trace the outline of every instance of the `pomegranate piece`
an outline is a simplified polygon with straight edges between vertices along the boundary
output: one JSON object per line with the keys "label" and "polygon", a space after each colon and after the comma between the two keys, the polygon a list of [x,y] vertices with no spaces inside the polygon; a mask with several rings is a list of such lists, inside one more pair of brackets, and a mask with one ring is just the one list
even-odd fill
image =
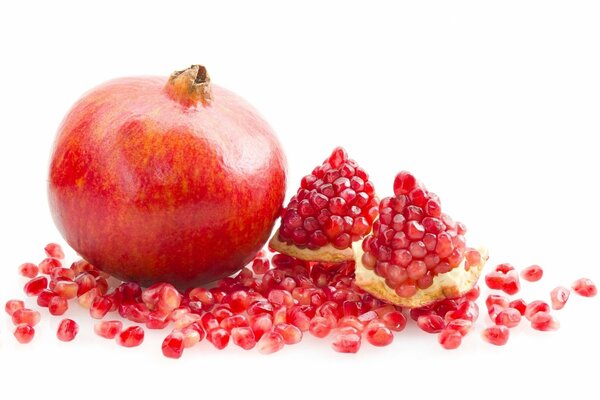
{"label": "pomegranate piece", "polygon": [[527,267],[522,270],[520,274],[521,278],[525,280],[530,282],[534,282],[538,281],[542,278],[543,274],[543,270],[540,266],[536,265],[532,265],[528,267]]}
{"label": "pomegranate piece", "polygon": [[33,327],[39,323],[41,317],[40,316],[40,312],[25,308],[15,310],[12,316],[12,321],[14,325],[23,324],[27,324]]}
{"label": "pomegranate piece", "polygon": [[438,336],[438,341],[443,348],[449,350],[458,348],[462,342],[462,338],[463,334],[461,332],[448,328],[441,331]]}
{"label": "pomegranate piece", "polygon": [[107,339],[114,339],[122,330],[122,322],[117,320],[106,320],[104,321],[99,321],[95,323],[94,327],[94,331],[97,335]]}
{"label": "pomegranate piece", "polygon": [[407,321],[405,316],[401,312],[397,311],[391,311],[381,316],[381,320],[385,325],[388,328],[393,331],[399,332],[403,330],[406,326]]}
{"label": "pomegranate piece", "polygon": [[64,253],[60,245],[59,245],[55,243],[50,243],[46,245],[44,249],[47,256],[61,260],[63,260],[65,257]]}
{"label": "pomegranate piece", "polygon": [[271,354],[280,350],[284,347],[284,340],[282,336],[277,332],[271,331],[264,334],[258,342],[257,346],[259,353],[264,354]]}
{"label": "pomegranate piece", "polygon": [[172,358],[176,359],[180,358],[183,353],[184,347],[184,335],[180,332],[173,332],[164,338],[161,346],[163,355],[168,358]]}
{"label": "pomegranate piece", "polygon": [[251,328],[247,327],[234,327],[231,332],[231,338],[234,344],[244,349],[245,350],[249,350],[255,347],[257,342],[254,334]]}
{"label": "pomegranate piece", "polygon": [[506,344],[509,338],[509,334],[510,334],[509,330],[506,326],[502,325],[496,325],[485,328],[482,333],[482,338],[489,343],[497,346],[501,346]]}
{"label": "pomegranate piece", "polygon": [[124,347],[134,347],[138,346],[143,342],[144,338],[144,331],[142,327],[136,326],[131,326],[122,331],[116,336],[116,340],[118,344]]}
{"label": "pomegranate piece", "polygon": [[57,338],[62,341],[67,342],[72,341],[76,336],[78,334],[79,328],[78,324],[74,321],[70,319],[63,319],[60,323],[57,330]]}
{"label": "pomegranate piece", "polygon": [[33,278],[37,276],[39,272],[39,269],[37,265],[32,263],[22,263],[18,268],[18,270],[19,274],[25,277],[29,278]]}
{"label": "pomegranate piece", "polygon": [[521,314],[517,309],[511,308],[506,308],[498,313],[495,319],[495,323],[498,325],[503,325],[509,328],[516,327],[520,322],[521,318]]}
{"label": "pomegranate piece", "polygon": [[558,286],[552,290],[550,294],[551,300],[552,309],[557,310],[562,309],[565,305],[570,295],[570,290],[563,286]]}
{"label": "pomegranate piece", "polygon": [[298,343],[302,340],[303,335],[300,329],[294,325],[285,323],[281,323],[274,325],[274,331],[280,334],[283,338],[285,344],[290,345]]}
{"label": "pomegranate piece", "polygon": [[333,341],[331,345],[333,349],[337,352],[344,353],[357,353],[360,348],[361,344],[361,337],[359,333],[356,329],[349,327],[344,327],[336,330]]}
{"label": "pomegranate piece", "polygon": [[428,333],[438,333],[442,331],[446,326],[444,318],[434,314],[424,315],[419,317],[417,321],[419,328]]}
{"label": "pomegranate piece", "polygon": [[380,347],[385,346],[391,344],[394,338],[393,332],[382,323],[378,322],[372,323],[367,326],[363,332],[363,335],[370,344]]}
{"label": "pomegranate piece", "polygon": [[34,278],[27,282],[24,286],[24,291],[27,296],[36,296],[40,294],[43,290],[47,288],[48,284],[48,279],[44,276],[40,276],[35,278]]}
{"label": "pomegranate piece", "polygon": [[571,286],[574,291],[579,295],[585,297],[592,297],[596,296],[597,292],[597,288],[593,282],[589,279],[585,278],[580,278],[574,282]]}
{"label": "pomegranate piece", "polygon": [[6,302],[5,306],[5,310],[8,315],[11,316],[15,313],[15,311],[25,308],[24,302],[21,300],[11,299]]}
{"label": "pomegranate piece", "polygon": [[61,297],[57,296],[53,296],[50,300],[48,304],[48,309],[50,314],[52,315],[59,316],[64,314],[68,309],[68,304],[67,300]]}
{"label": "pomegranate piece", "polygon": [[552,331],[557,330],[560,326],[559,322],[553,319],[549,312],[541,311],[534,314],[530,319],[532,328],[541,331]]}
{"label": "pomegranate piece", "polygon": [[515,299],[509,303],[509,308],[513,308],[518,310],[522,316],[524,315],[526,310],[527,304],[523,299]]}
{"label": "pomegranate piece", "polygon": [[524,315],[529,321],[532,321],[533,316],[539,312],[546,312],[546,313],[550,311],[550,306],[546,303],[540,300],[536,300],[529,303],[526,308]]}
{"label": "pomegranate piece", "polygon": [[13,333],[16,339],[20,343],[25,344],[31,342],[35,334],[34,328],[30,325],[26,323],[21,323],[16,326]]}
{"label": "pomegranate piece", "polygon": [[222,328],[217,328],[211,330],[207,332],[207,340],[211,342],[214,346],[216,348],[220,350],[225,348],[228,344],[230,339],[230,333],[226,330]]}

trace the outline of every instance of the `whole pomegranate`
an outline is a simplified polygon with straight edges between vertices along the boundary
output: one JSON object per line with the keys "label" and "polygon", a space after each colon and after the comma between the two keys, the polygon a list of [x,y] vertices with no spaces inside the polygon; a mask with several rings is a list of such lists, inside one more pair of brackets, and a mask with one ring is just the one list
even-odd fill
{"label": "whole pomegranate", "polygon": [[52,154],[49,176],[49,203],[54,220],[65,239],[78,253],[95,266],[121,279],[134,280],[146,285],[159,281],[167,281],[182,287],[205,283],[232,274],[249,262],[265,243],[281,210],[286,184],[286,161],[280,145],[270,127],[247,102],[228,90],[211,84],[205,67],[196,65],[167,77],[135,77],[112,80],[90,91],[74,105],[60,126]]}

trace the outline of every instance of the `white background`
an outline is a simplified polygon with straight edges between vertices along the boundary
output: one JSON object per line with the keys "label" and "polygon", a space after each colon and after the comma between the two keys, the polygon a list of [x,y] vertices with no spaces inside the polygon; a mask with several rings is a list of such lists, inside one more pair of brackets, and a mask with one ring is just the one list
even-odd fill
{"label": "white background", "polygon": [[[542,282],[523,285],[525,299],[545,298],[553,287],[586,275],[600,283],[598,255],[599,156],[596,137],[600,132],[600,10],[597,2],[558,1],[324,2],[200,2],[67,2],[53,1],[0,3],[0,168],[2,191],[0,198],[0,303],[11,297],[24,297],[16,268],[23,261],[40,262],[46,241],[62,241],[49,216],[45,188],[49,152],[57,126],[71,105],[84,91],[108,79],[128,75],[165,75],[194,63],[206,64],[214,82],[237,92],[255,105],[274,127],[287,151],[291,196],[301,177],[324,159],[334,146],[341,145],[370,172],[380,195],[389,195],[394,173],[407,168],[441,196],[445,210],[469,226],[468,242],[491,248],[491,264],[508,261],[522,267],[537,262],[546,269]],[[147,332],[146,342],[139,348],[125,349],[93,335],[91,321],[74,304],[72,313],[82,326],[74,343],[60,343],[54,336],[59,319],[44,313],[34,341],[26,347],[15,342],[8,316],[0,317],[0,399],[16,398],[16,390],[28,398],[147,396],[202,398],[219,395],[252,398],[433,398],[504,398],[517,395],[597,395],[599,347],[598,297],[590,300],[572,296],[564,310],[555,314],[563,326],[557,333],[542,333],[520,326],[503,349],[485,344],[476,333],[468,336],[459,351],[443,351],[434,338],[409,327],[388,348],[378,349],[365,345],[358,355],[339,355],[326,342],[309,339],[269,357],[231,347],[218,353],[205,341],[176,361],[163,358],[159,349],[163,333]],[[490,324],[483,315],[477,325]]]}

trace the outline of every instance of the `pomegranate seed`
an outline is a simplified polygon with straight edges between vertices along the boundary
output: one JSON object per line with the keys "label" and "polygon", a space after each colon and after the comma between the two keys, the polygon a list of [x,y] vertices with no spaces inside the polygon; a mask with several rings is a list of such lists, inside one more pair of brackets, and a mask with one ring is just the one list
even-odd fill
{"label": "pomegranate seed", "polygon": [[531,265],[521,271],[520,276],[525,280],[530,282],[534,282],[538,281],[542,278],[543,274],[543,270],[540,266],[536,265]]}
{"label": "pomegranate seed", "polygon": [[257,346],[259,353],[264,354],[270,354],[276,352],[280,350],[284,347],[284,340],[282,336],[277,332],[271,331],[264,334],[258,342]]}
{"label": "pomegranate seed", "polygon": [[416,188],[417,182],[414,176],[410,173],[405,171],[401,171],[401,172],[397,174],[394,180],[393,189],[395,196],[405,195],[409,194],[412,190]]}
{"label": "pomegranate seed", "polygon": [[169,284],[164,284],[158,292],[157,299],[157,309],[164,314],[167,314],[179,307],[181,303],[182,297],[178,290],[173,286]]}
{"label": "pomegranate seed", "polygon": [[72,341],[78,333],[79,329],[78,324],[74,321],[70,319],[63,319],[60,323],[58,327],[57,334],[57,338],[62,341],[67,342]]}
{"label": "pomegranate seed", "polygon": [[298,343],[302,340],[303,335],[301,330],[297,327],[291,324],[282,323],[274,325],[273,330],[281,335],[284,341],[284,343],[290,345]]}
{"label": "pomegranate seed", "polygon": [[475,301],[479,298],[480,294],[480,289],[478,285],[476,285],[464,295],[466,299],[471,301]]}
{"label": "pomegranate seed", "polygon": [[332,343],[332,347],[336,352],[345,353],[356,353],[360,349],[361,341],[361,337],[357,330],[353,328],[349,327],[338,328],[335,333],[333,342]]}
{"label": "pomegranate seed", "polygon": [[521,315],[519,311],[513,308],[506,308],[498,313],[495,319],[495,323],[498,325],[503,325],[509,328],[515,327],[519,324],[521,319]]}
{"label": "pomegranate seed", "polygon": [[62,280],[55,283],[53,291],[59,296],[68,299],[73,299],[77,297],[78,289],[78,284],[71,281]]}
{"label": "pomegranate seed", "polygon": [[434,314],[428,315],[423,315],[418,318],[417,323],[419,327],[424,331],[428,333],[437,333],[441,331],[445,328],[446,324],[445,323],[444,318]]}
{"label": "pomegranate seed", "polygon": [[97,296],[93,301],[90,310],[90,317],[97,319],[101,319],[109,312],[112,307],[113,303],[109,297],[103,296]]}
{"label": "pomegranate seed", "polygon": [[13,333],[18,342],[24,344],[31,342],[34,336],[35,332],[34,328],[30,324],[22,323],[17,325]]}
{"label": "pomegranate seed", "polygon": [[75,279],[75,281],[78,286],[77,296],[81,296],[86,293],[92,289],[96,287],[96,281],[94,276],[89,273],[85,272],[78,275]]}
{"label": "pomegranate seed", "polygon": [[385,325],[390,330],[398,332],[402,331],[406,327],[407,321],[405,316],[401,312],[397,311],[390,311],[382,316],[381,320]]}
{"label": "pomegranate seed", "polygon": [[519,275],[514,271],[509,271],[505,276],[504,281],[502,287],[502,291],[510,295],[517,294],[520,289]]}
{"label": "pomegranate seed", "polygon": [[54,297],[56,297],[56,293],[50,290],[46,289],[44,289],[37,297],[37,304],[41,307],[48,307],[50,303],[50,300]]}
{"label": "pomegranate seed", "polygon": [[271,314],[273,311],[273,306],[269,303],[270,302],[258,300],[260,301],[255,301],[249,305],[247,310],[246,311],[249,316],[265,314]]}
{"label": "pomegranate seed", "polygon": [[263,257],[259,257],[254,259],[252,266],[254,273],[258,275],[262,275],[268,271],[270,267],[269,260]]}
{"label": "pomegranate seed", "polygon": [[451,329],[445,329],[440,332],[438,336],[438,340],[442,347],[448,350],[455,349],[459,347],[461,343],[463,335],[459,332],[455,330]]}
{"label": "pomegranate seed", "polygon": [[143,342],[144,338],[144,331],[142,327],[136,326],[131,326],[122,331],[117,335],[116,339],[118,344],[124,347],[134,347],[138,346]]}
{"label": "pomegranate seed", "polygon": [[19,266],[18,270],[19,274],[25,277],[29,278],[33,278],[37,276],[39,272],[39,270],[38,266],[32,263],[24,263]]}
{"label": "pomegranate seed", "polygon": [[213,309],[212,313],[216,319],[220,322],[225,319],[234,315],[232,311],[230,310],[228,305],[224,304],[221,304]]}
{"label": "pomegranate seed", "polygon": [[197,322],[187,327],[182,330],[183,338],[183,343],[185,348],[189,348],[194,346],[202,340],[204,339],[205,335],[204,331]]}
{"label": "pomegranate seed", "polygon": [[244,349],[245,350],[249,350],[255,347],[257,342],[254,334],[252,330],[248,327],[237,327],[232,329],[231,333],[231,337],[234,344]]}
{"label": "pomegranate seed", "polygon": [[363,334],[369,343],[375,346],[380,347],[390,345],[394,337],[392,331],[388,328],[382,323],[376,322],[372,322],[364,329]]}
{"label": "pomegranate seed", "polygon": [[40,320],[40,312],[25,308],[15,310],[12,316],[12,322],[16,325],[25,323],[31,326],[35,326]]}
{"label": "pomegranate seed", "polygon": [[15,313],[15,311],[19,310],[24,308],[24,302],[21,300],[11,299],[6,302],[5,306],[5,310],[8,315],[11,316]]}
{"label": "pomegranate seed", "polygon": [[[295,304],[294,298],[290,292],[278,289],[274,289],[269,292],[268,297],[268,301],[273,305],[277,307],[284,306],[289,307]],[[301,288],[295,288],[294,291],[298,289],[303,289]]]}
{"label": "pomegranate seed", "polygon": [[98,295],[98,291],[95,287],[90,290],[78,296],[78,302],[82,307],[86,309],[90,309],[92,305],[94,300]]}
{"label": "pomegranate seed", "polygon": [[229,344],[230,335],[228,331],[222,328],[217,328],[211,330],[207,332],[207,340],[211,342],[214,346],[216,348],[220,350],[225,348]]}
{"label": "pomegranate seed", "polygon": [[532,328],[541,331],[552,331],[557,330],[560,326],[559,322],[553,319],[553,317],[547,312],[542,311],[534,314],[531,319],[531,324]]}
{"label": "pomegranate seed", "polygon": [[589,279],[585,278],[581,278],[572,283],[572,289],[579,295],[585,297],[594,297],[597,293],[597,289],[594,283]]}
{"label": "pomegranate seed", "polygon": [[117,320],[107,320],[105,321],[101,321],[97,322],[94,326],[94,332],[98,335],[104,338],[109,339],[113,339],[121,332],[122,328],[122,322]]}
{"label": "pomegranate seed", "polygon": [[552,290],[550,295],[551,299],[552,309],[557,310],[562,309],[565,305],[570,295],[570,291],[566,287],[558,286]]}
{"label": "pomegranate seed", "polygon": [[515,270],[514,266],[508,263],[504,263],[496,266],[494,270],[502,274],[506,274],[511,271]]}
{"label": "pomegranate seed", "polygon": [[183,330],[183,329],[188,327],[197,322],[200,321],[201,317],[199,315],[191,313],[186,313],[181,316],[181,317],[174,321],[174,328],[177,329]]}
{"label": "pomegranate seed", "polygon": [[510,302],[509,305],[510,308],[513,308],[518,310],[522,316],[524,315],[526,310],[527,304],[523,299],[517,299]]}
{"label": "pomegranate seed", "polygon": [[330,321],[324,317],[316,316],[311,319],[309,328],[309,332],[314,336],[318,338],[323,338],[328,336],[332,329]]}
{"label": "pomegranate seed", "polygon": [[58,259],[50,257],[43,260],[39,265],[39,269],[43,274],[50,275],[54,269],[61,268],[62,266],[61,262]]}
{"label": "pomegranate seed", "polygon": [[272,329],[273,325],[273,320],[271,315],[265,314],[260,314],[250,318],[250,326],[254,334],[256,339],[259,340],[264,334]]}
{"label": "pomegranate seed", "polygon": [[506,344],[509,338],[509,330],[506,326],[502,325],[495,325],[487,328],[483,330],[482,334],[482,338],[489,343],[497,346],[501,346]]}
{"label": "pomegranate seed", "polygon": [[490,294],[486,299],[486,305],[488,309],[493,305],[497,305],[501,307],[502,308],[508,308],[509,306],[509,300],[504,296],[500,295]]}
{"label": "pomegranate seed", "polygon": [[[146,318],[146,322],[145,324],[148,329],[163,329],[167,327],[171,321],[168,317],[158,311],[154,311],[147,314]],[[218,322],[215,321],[215,322],[218,327]]]}
{"label": "pomegranate seed", "polygon": [[485,275],[485,282],[487,286],[491,289],[498,290],[502,290],[504,284],[505,278],[505,274],[504,274],[500,272],[494,271]]}
{"label": "pomegranate seed", "polygon": [[65,256],[61,246],[55,243],[50,243],[46,245],[44,249],[47,256],[61,260],[65,258]]}
{"label": "pomegranate seed", "polygon": [[446,330],[451,330],[459,332],[462,336],[465,336],[470,330],[473,324],[471,321],[463,319],[456,319],[449,322],[448,323],[445,329]]}
{"label": "pomegranate seed", "polygon": [[528,304],[525,311],[524,316],[530,321],[532,321],[533,316],[539,312],[546,312],[546,313],[550,311],[550,306],[546,303],[542,301],[538,300],[537,300]]}
{"label": "pomegranate seed", "polygon": [[203,314],[200,320],[200,323],[203,329],[207,332],[220,327],[219,322],[214,316],[211,312],[206,312],[208,313]]}
{"label": "pomegranate seed", "polygon": [[36,296],[40,294],[43,290],[47,288],[48,284],[48,279],[42,275],[38,277],[34,278],[27,282],[24,286],[24,291],[27,296]]}
{"label": "pomegranate seed", "polygon": [[180,358],[183,353],[184,347],[184,335],[180,332],[176,331],[166,336],[162,343],[162,352],[165,357],[177,359]]}
{"label": "pomegranate seed", "polygon": [[243,315],[233,315],[224,319],[220,322],[220,327],[227,330],[227,331],[231,331],[233,328],[240,327],[248,327],[249,325],[248,319]]}
{"label": "pomegranate seed", "polygon": [[478,306],[475,302],[469,301],[465,301],[458,306],[456,310],[445,313],[445,319],[449,321],[455,319],[465,319],[469,320],[473,322],[478,318],[479,314],[479,310]]}
{"label": "pomegranate seed", "polygon": [[52,315],[59,316],[64,314],[68,309],[68,304],[67,300],[61,297],[57,296],[53,296],[50,300],[48,304],[48,309],[50,314]]}
{"label": "pomegranate seed", "polygon": [[72,281],[75,279],[75,275],[74,271],[68,268],[57,268],[52,271],[51,276],[51,280],[54,281],[59,281],[63,280]]}
{"label": "pomegranate seed", "polygon": [[190,291],[188,296],[190,300],[200,301],[203,305],[203,310],[210,310],[215,303],[215,298],[210,290],[203,288],[195,288]]}
{"label": "pomegranate seed", "polygon": [[494,322],[499,314],[505,309],[499,305],[493,304],[488,308],[488,314],[489,316],[491,321]]}

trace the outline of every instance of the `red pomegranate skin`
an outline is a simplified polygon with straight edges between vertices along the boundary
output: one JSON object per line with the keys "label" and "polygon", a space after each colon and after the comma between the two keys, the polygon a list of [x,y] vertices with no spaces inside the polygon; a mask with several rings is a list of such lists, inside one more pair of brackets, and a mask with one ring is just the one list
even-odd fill
{"label": "red pomegranate skin", "polygon": [[144,285],[164,280],[183,288],[203,284],[232,274],[247,264],[265,243],[281,210],[286,184],[286,161],[280,144],[269,126],[247,102],[228,90],[212,84],[212,101],[208,104],[199,103],[193,106],[166,93],[166,77],[133,77],[110,81],[88,92],[74,105],[60,126],[54,146],[49,173],[49,204],[55,223],[69,245],[93,265],[123,280],[137,281]]}

